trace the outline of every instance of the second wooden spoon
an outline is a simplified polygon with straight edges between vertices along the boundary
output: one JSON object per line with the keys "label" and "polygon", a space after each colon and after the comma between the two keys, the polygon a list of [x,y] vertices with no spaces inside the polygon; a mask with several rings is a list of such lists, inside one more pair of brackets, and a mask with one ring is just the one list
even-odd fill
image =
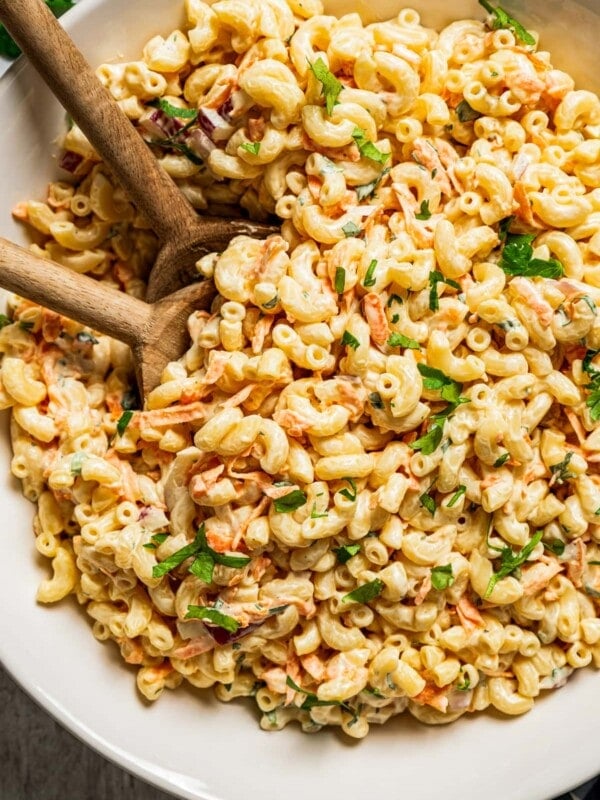
{"label": "second wooden spoon", "polygon": [[155,301],[198,278],[193,264],[207,252],[222,251],[233,237],[242,234],[260,238],[279,231],[274,226],[238,219],[200,217],[169,176],[159,164],[139,134],[98,79],[85,59],[42,0],[0,0],[0,19],[37,71],[107,164],[139,210],[149,221],[162,245],[151,273],[148,290],[148,300]]}
{"label": "second wooden spoon", "polygon": [[7,240],[0,238],[0,286],[103,333],[123,341],[132,348],[137,383],[142,400],[160,381],[160,376],[166,364],[182,355],[189,343],[186,322],[188,317],[194,310],[208,308],[215,294],[214,285],[207,281],[191,285],[153,304],[149,304],[53,262],[39,257]]}

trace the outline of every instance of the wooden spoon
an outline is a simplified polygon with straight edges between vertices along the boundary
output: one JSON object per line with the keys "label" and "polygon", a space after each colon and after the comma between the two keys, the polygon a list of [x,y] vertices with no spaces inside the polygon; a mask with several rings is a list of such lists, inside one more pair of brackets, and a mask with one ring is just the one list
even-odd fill
{"label": "wooden spoon", "polygon": [[167,363],[178,358],[190,342],[185,322],[192,311],[208,307],[215,293],[213,284],[207,281],[193,284],[154,303],[149,304],[41,257],[0,237],[0,285],[5,288],[79,322],[128,344],[133,352],[136,379],[142,399],[159,383],[162,371]]}
{"label": "wooden spoon", "polygon": [[233,237],[242,234],[260,238],[278,232],[278,228],[258,222],[211,217],[200,217],[169,176],[158,163],[145,142],[98,79],[85,59],[42,0],[0,0],[0,19],[42,78],[112,171],[138,209],[149,221],[162,245],[151,273],[148,288],[148,300],[155,301],[199,278],[193,264],[202,256],[211,251],[222,251]]}

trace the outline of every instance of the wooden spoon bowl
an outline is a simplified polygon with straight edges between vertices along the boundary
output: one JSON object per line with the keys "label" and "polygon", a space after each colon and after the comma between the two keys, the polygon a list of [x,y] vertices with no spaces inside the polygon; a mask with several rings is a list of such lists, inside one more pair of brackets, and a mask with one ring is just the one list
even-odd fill
{"label": "wooden spoon bowl", "polygon": [[180,289],[198,277],[194,264],[201,256],[213,251],[222,251],[233,237],[243,234],[260,238],[280,231],[277,227],[247,220],[200,216],[157,161],[134,127],[98,79],[85,59],[42,0],[0,0],[0,19],[59,101],[81,129],[101,157],[108,165],[137,208],[147,219],[160,240],[161,246],[149,279],[148,298],[152,302]]}

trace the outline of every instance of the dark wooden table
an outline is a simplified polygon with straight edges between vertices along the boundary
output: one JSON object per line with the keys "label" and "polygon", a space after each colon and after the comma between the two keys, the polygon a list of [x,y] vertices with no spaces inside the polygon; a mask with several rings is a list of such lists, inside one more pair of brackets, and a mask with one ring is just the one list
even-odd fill
{"label": "dark wooden table", "polygon": [[0,666],[0,800],[169,800],[171,796],[134,777],[97,754],[61,727],[29,698]]}

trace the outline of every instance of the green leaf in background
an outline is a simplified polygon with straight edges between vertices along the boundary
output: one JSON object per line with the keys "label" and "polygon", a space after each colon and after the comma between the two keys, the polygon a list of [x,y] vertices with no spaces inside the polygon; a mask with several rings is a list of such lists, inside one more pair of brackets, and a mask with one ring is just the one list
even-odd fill
{"label": "green leaf in background", "polygon": [[[0,56],[11,59],[15,59],[21,54],[21,50],[14,41],[4,26],[0,24]],[[74,7],[75,3],[70,0],[46,0],[46,3],[54,15],[57,18],[67,11]]]}

